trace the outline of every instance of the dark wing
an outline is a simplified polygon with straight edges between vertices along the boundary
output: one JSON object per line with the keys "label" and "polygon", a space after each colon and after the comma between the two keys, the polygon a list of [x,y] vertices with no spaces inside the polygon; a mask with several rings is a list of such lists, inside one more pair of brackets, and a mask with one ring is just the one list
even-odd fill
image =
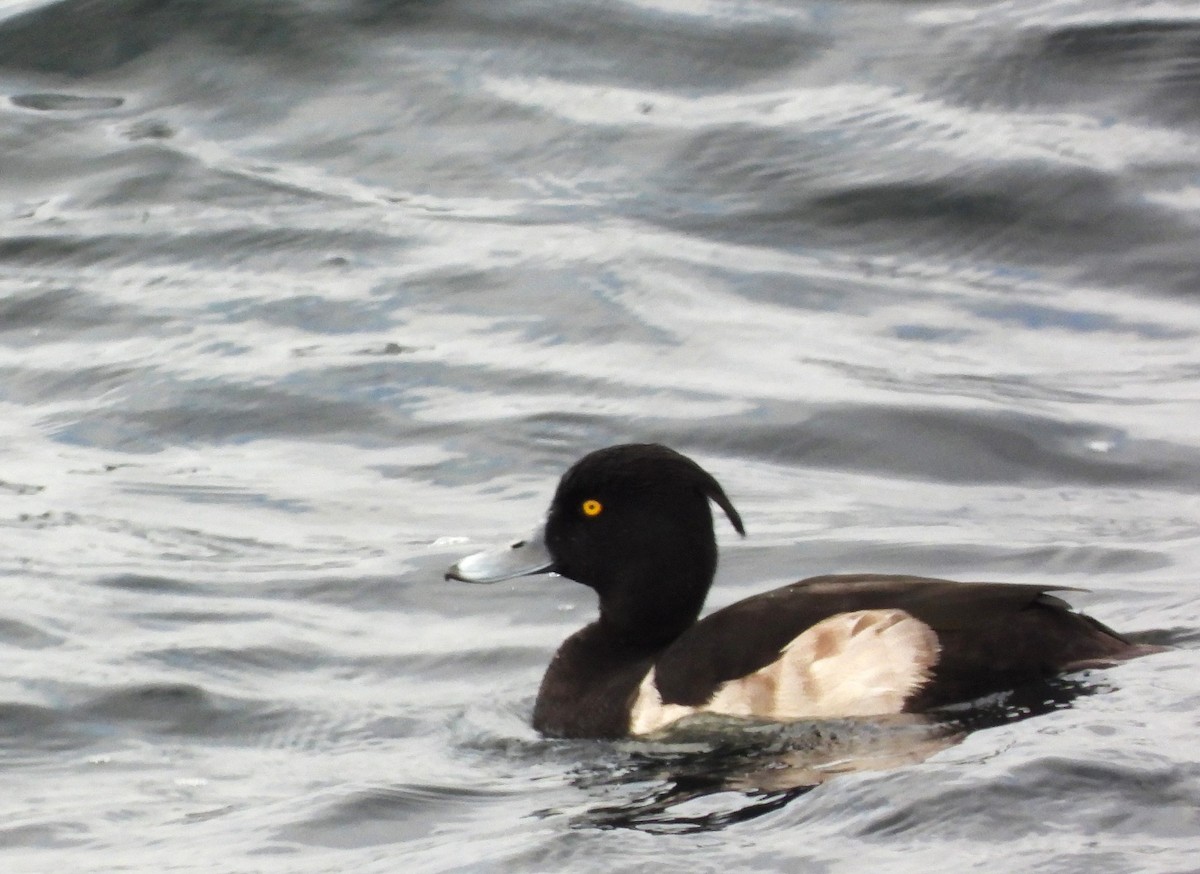
{"label": "dark wing", "polygon": [[656,663],[656,683],[664,702],[697,706],[705,703],[722,683],[747,675],[775,661],[782,649],[805,629],[834,615],[862,610],[901,609],[934,629],[941,649],[930,681],[907,702],[906,710],[919,711],[1005,689],[1091,663],[1109,662],[1135,654],[1136,648],[1114,632],[1089,617],[1073,612],[1065,602],[1047,593],[1063,587],[1019,584],[969,583],[899,575],[838,575],[812,578],[740,601],[712,614],[695,624],[662,654]]}

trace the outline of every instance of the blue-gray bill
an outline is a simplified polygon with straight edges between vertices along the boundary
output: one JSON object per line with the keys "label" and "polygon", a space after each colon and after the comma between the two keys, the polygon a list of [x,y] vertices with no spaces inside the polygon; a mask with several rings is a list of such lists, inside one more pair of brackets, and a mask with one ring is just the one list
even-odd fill
{"label": "blue-gray bill", "polygon": [[444,578],[474,583],[492,583],[521,576],[549,572],[553,567],[553,561],[546,548],[544,540],[544,528],[540,527],[529,537],[499,549],[485,551],[469,555],[447,569]]}

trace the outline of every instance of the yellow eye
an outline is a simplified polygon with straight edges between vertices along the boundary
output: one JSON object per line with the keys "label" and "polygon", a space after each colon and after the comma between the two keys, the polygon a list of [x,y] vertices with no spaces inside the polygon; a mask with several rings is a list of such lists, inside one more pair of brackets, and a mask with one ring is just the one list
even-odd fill
{"label": "yellow eye", "polygon": [[589,517],[594,517],[599,515],[603,511],[603,506],[598,500],[592,499],[588,499],[583,502],[581,506],[582,512]]}

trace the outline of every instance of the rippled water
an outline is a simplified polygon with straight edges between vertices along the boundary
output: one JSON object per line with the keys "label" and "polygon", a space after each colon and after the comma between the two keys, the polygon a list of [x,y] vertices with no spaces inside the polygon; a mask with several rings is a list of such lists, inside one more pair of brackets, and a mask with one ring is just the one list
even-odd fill
{"label": "rippled water", "polygon": [[[1200,555],[1200,233],[1200,11],[1190,2],[826,3],[661,0],[486,2],[351,0],[69,0],[0,3],[0,654],[1,868],[10,872],[677,871],[1195,871],[1200,835],[1196,589]],[[662,440],[700,459],[722,482],[748,524],[744,542],[724,531],[715,605],[815,572],[874,570],[1086,586],[1074,600],[1106,623],[1179,648],[1088,677],[1028,705],[1008,701],[966,735],[914,725],[764,726],[625,744],[543,741],[527,726],[534,690],[554,646],[595,609],[588,593],[564,580],[525,580],[485,589],[442,583],[444,565],[481,545],[522,533],[539,518],[561,468],[588,449],[623,440]]]}

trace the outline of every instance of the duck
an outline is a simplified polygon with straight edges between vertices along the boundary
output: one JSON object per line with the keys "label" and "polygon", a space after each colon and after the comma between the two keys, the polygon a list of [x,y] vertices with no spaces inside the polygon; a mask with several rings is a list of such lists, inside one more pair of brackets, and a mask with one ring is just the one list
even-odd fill
{"label": "duck", "polygon": [[711,502],[721,510],[739,535],[746,536],[742,519],[718,481],[690,457],[659,443],[627,443],[599,449],[582,457],[561,476],[542,526],[533,535],[501,549],[468,555],[445,571],[445,579],[485,584],[535,574],[554,573],[594,589],[599,599],[599,617],[563,641],[545,672],[533,708],[533,727],[545,737],[604,739],[637,738],[663,731],[687,716],[706,714],[781,722],[928,713],[1087,668],[1106,667],[1152,651],[1075,609],[1055,592],[1078,591],[1065,586],[957,581],[896,574],[861,573],[815,576],[746,598],[700,618],[719,563]]}

